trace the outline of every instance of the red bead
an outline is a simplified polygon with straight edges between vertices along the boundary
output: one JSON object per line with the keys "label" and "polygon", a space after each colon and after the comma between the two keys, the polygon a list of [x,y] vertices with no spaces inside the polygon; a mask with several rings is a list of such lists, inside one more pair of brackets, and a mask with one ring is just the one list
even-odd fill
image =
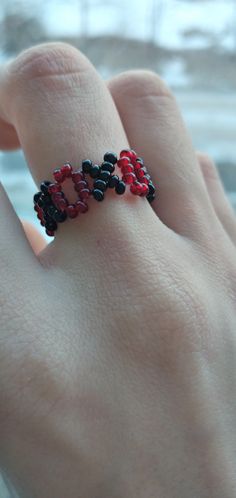
{"label": "red bead", "polygon": [[73,204],[71,204],[67,206],[66,211],[69,217],[71,218],[75,218],[77,216],[78,212],[76,206]]}
{"label": "red bead", "polygon": [[61,170],[62,169],[55,169],[53,173],[54,179],[59,183],[63,182],[65,178]]}
{"label": "red bead", "polygon": [[136,183],[131,184],[130,189],[131,192],[136,195],[142,195],[142,184],[138,182],[134,182]]}
{"label": "red bead", "polygon": [[137,182],[136,186],[136,190],[138,195],[142,195],[143,191],[143,187],[141,183]]}
{"label": "red bead", "polygon": [[124,174],[124,175],[129,173],[133,173],[134,171],[134,169],[132,165],[130,163],[129,165],[125,165],[121,167],[122,174]]}
{"label": "red bead", "polygon": [[82,180],[84,180],[84,175],[82,171],[78,170],[77,170],[73,172],[72,173],[72,181],[75,183],[77,183],[81,181]]}
{"label": "red bead", "polygon": [[61,168],[61,171],[62,173],[66,178],[71,177],[72,171],[72,166],[68,163],[64,164]]}
{"label": "red bead", "polygon": [[49,194],[51,194],[61,191],[61,187],[62,188],[60,184],[56,183],[53,183],[49,185],[48,190]]}
{"label": "red bead", "polygon": [[46,229],[46,234],[49,236],[54,236],[54,231],[53,231]]}
{"label": "red bead", "polygon": [[120,158],[124,157],[124,156],[128,157],[130,150],[128,149],[123,149],[120,153]]}
{"label": "red bead", "polygon": [[78,192],[80,192],[82,190],[87,188],[88,187],[88,183],[85,181],[80,181],[74,185],[74,189]]}
{"label": "red bead", "polygon": [[61,212],[65,211],[65,210],[68,205],[68,203],[65,198],[62,198],[58,199],[56,203],[58,208],[59,209],[61,210],[59,211],[63,211]]}
{"label": "red bead", "polygon": [[136,163],[137,155],[133,149],[132,151],[131,149],[130,154],[132,154],[131,159],[132,164],[135,165]]}
{"label": "red bead", "polygon": [[132,183],[130,187],[130,190],[132,194],[137,195],[136,183]]}
{"label": "red bead", "polygon": [[56,192],[52,194],[51,197],[51,198],[54,203],[58,201],[58,200],[62,198],[62,192]]}
{"label": "red bead", "polygon": [[81,191],[80,189],[79,196],[79,197],[82,201],[87,200],[90,195],[90,190],[88,189],[82,189]]}
{"label": "red bead", "polygon": [[39,207],[38,208],[37,213],[39,214],[37,215],[41,217],[39,218],[43,218],[44,212],[43,214],[43,209]]}
{"label": "red bead", "polygon": [[148,194],[149,190],[148,185],[147,185],[144,183],[140,184],[142,185],[142,194],[140,195],[146,196]]}
{"label": "red bead", "polygon": [[149,180],[145,175],[142,179],[142,183],[146,183],[144,184],[149,185]]}
{"label": "red bead", "polygon": [[135,162],[134,167],[135,171],[138,170],[143,167],[143,166],[144,165],[139,162]]}
{"label": "red bead", "polygon": [[138,179],[141,180],[142,180],[146,173],[146,172],[147,171],[142,168],[141,168],[137,170],[136,173]]}
{"label": "red bead", "polygon": [[125,156],[123,157],[119,159],[118,158],[117,164],[119,168],[120,166],[120,168],[126,165],[130,165],[130,161],[129,157],[125,157]]}
{"label": "red bead", "polygon": [[53,193],[51,196],[51,198],[56,207],[59,208],[59,201],[63,198],[62,196],[62,192],[55,192],[57,193]]}
{"label": "red bead", "polygon": [[137,153],[136,155],[135,151],[128,149],[124,149],[126,150],[122,150],[120,154],[120,158],[123,158],[124,156],[129,158],[130,160],[133,164],[135,163],[137,158]]}
{"label": "red bead", "polygon": [[88,211],[88,206],[85,202],[79,201],[77,201],[76,204],[76,206],[78,213],[84,213]]}
{"label": "red bead", "polygon": [[42,226],[45,226],[45,224],[44,220],[41,220],[40,223]]}
{"label": "red bead", "polygon": [[134,173],[129,173],[125,175],[123,175],[122,180],[127,184],[131,184],[135,182],[136,181],[136,177]]}

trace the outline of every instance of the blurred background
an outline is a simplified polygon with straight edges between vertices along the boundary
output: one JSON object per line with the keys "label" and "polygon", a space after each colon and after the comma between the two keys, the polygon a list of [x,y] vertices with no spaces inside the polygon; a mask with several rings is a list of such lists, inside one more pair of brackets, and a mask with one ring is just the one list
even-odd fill
{"label": "blurred background", "polygon": [[[90,59],[104,78],[131,68],[147,68],[158,72],[167,82],[176,96],[187,124],[190,130],[195,147],[210,154],[216,162],[231,202],[236,210],[236,94],[234,90],[236,85],[236,0],[42,0],[0,0],[0,58],[2,62],[17,55],[21,51],[32,45],[46,41],[63,40],[80,48]],[[36,188],[26,166],[22,152],[0,153],[0,176],[14,206],[20,216],[33,221],[41,228],[32,209],[32,196]]]}
{"label": "blurred background", "polygon": [[[15,56],[24,49],[37,43],[59,40],[68,42],[82,50],[90,59],[104,79],[122,71],[133,68],[147,68],[158,72],[167,82],[176,96],[187,124],[190,130],[195,147],[210,154],[215,160],[230,200],[236,210],[236,70],[236,0],[42,0],[0,0],[0,61],[3,62]],[[32,206],[32,197],[37,188],[31,177],[21,151],[0,154],[0,177],[19,216],[32,221],[44,232],[35,218]],[[7,492],[2,489],[0,484],[0,498],[9,498]]]}

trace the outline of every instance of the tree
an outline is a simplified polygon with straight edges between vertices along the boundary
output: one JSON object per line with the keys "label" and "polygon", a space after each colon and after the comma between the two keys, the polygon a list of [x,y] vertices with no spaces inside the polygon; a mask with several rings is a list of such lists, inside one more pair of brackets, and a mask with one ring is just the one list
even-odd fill
{"label": "tree", "polygon": [[188,40],[189,41],[201,40],[207,45],[214,48],[220,45],[221,41],[221,39],[217,33],[212,32],[208,30],[202,30],[198,28],[192,28],[186,30],[182,32],[182,36]]}
{"label": "tree", "polygon": [[25,7],[19,2],[13,6],[4,2],[1,6],[3,10],[3,16],[0,25],[0,43],[3,50],[10,55],[15,54],[31,45],[42,42],[46,39],[46,34],[43,26],[39,19],[31,13],[31,9],[21,8]]}
{"label": "tree", "polygon": [[93,8],[98,8],[104,6],[115,7],[120,8],[119,2],[116,0],[78,0],[79,11],[80,15],[80,36],[86,38],[88,37],[89,33],[89,21],[90,13]]}
{"label": "tree", "polygon": [[154,43],[156,42],[158,37],[158,33],[160,33],[163,19],[164,10],[164,6],[165,0],[152,0],[151,2],[150,17],[150,21],[149,25],[150,27],[150,41]]}

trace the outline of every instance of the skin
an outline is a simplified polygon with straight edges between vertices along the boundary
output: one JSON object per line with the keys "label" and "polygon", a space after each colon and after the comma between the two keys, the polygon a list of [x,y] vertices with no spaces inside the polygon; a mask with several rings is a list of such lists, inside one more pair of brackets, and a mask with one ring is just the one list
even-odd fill
{"label": "skin", "polygon": [[235,470],[236,458],[236,308],[236,219],[226,197],[214,164],[207,156],[195,152],[174,98],[167,86],[157,75],[147,71],[130,71],[104,83],[87,59],[77,49],[58,43],[38,46],[28,50],[2,68],[0,76],[0,144],[3,149],[22,147],[34,179],[39,184],[44,179],[51,179],[53,169],[69,159],[76,168],[86,156],[100,163],[106,150],[118,151],[130,145],[143,157],[158,188],[158,197],[151,207],[144,199],[126,194],[120,197],[111,192],[103,203],[92,202],[88,213],[61,225],[49,246],[31,225],[19,221],[3,188],[0,189],[1,274],[0,397],[0,466],[23,498],[233,498],[236,494]]}

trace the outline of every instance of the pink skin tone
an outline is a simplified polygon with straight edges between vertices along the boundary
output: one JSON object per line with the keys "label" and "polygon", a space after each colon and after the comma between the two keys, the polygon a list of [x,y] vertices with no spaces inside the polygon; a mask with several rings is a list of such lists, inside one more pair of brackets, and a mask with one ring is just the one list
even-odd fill
{"label": "pink skin tone", "polygon": [[1,280],[0,351],[0,466],[16,488],[20,497],[56,498],[231,498],[235,497],[236,425],[236,220],[212,161],[204,155],[195,152],[173,95],[159,76],[147,71],[129,71],[104,83],[88,60],[74,48],[59,43],[34,47],[0,69],[0,145],[2,149],[22,147],[36,184],[52,177],[52,171],[68,160],[78,169],[85,156],[99,164],[106,150],[120,151],[125,148],[133,148],[143,157],[154,182],[159,185],[159,195],[151,207],[145,199],[132,195],[116,196],[111,192],[101,204],[94,202],[88,213],[67,221],[59,227],[54,240],[48,245],[33,226],[19,220],[3,188],[0,189],[0,219],[1,243],[0,276]]}

